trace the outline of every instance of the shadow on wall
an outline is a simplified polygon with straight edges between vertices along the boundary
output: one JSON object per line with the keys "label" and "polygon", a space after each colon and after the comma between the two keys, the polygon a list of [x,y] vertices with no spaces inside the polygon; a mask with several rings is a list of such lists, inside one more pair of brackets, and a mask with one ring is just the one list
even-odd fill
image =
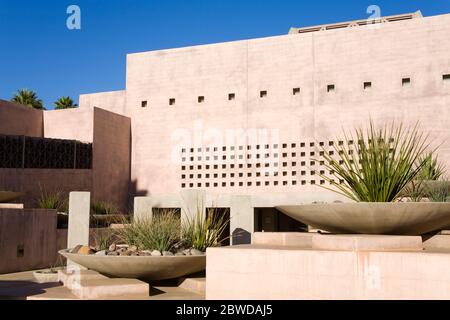
{"label": "shadow on wall", "polygon": [[135,212],[133,211],[134,207],[134,198],[137,197],[143,197],[148,196],[148,190],[138,190],[138,186],[137,188],[138,183],[137,180],[131,180],[130,183],[127,204],[127,206],[130,211],[131,212]]}

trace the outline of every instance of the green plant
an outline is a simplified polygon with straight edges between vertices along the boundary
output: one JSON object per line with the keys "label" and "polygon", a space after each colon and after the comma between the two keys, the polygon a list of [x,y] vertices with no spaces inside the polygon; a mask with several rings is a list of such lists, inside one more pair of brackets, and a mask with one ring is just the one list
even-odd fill
{"label": "green plant", "polygon": [[180,219],[175,210],[167,209],[160,214],[149,217],[145,217],[134,220],[131,224],[125,225],[123,229],[119,229],[119,236],[122,241],[130,245],[135,245],[141,250],[158,250],[162,252],[171,250],[175,244],[180,243],[181,228]]}
{"label": "green plant", "polygon": [[61,191],[49,192],[43,191],[41,188],[41,194],[37,201],[38,208],[45,209],[54,209],[58,211],[59,212],[63,212],[67,213],[68,211],[68,200],[64,193]]}
{"label": "green plant", "polygon": [[99,230],[95,230],[93,234],[94,245],[97,251],[106,250],[108,249],[110,245],[114,243],[117,235],[116,234],[112,229],[103,229]]}
{"label": "green plant", "polygon": [[112,215],[118,213],[118,209],[111,203],[104,201],[93,201],[91,205],[91,214],[94,215]]}
{"label": "green plant", "polygon": [[424,164],[422,168],[418,174],[417,179],[422,180],[439,180],[445,173],[445,168],[443,164],[439,162],[437,157],[435,157],[433,153],[429,153],[425,156],[420,157],[420,158],[419,162],[423,162]]}
{"label": "green plant", "polygon": [[78,107],[78,105],[74,103],[72,99],[68,96],[66,96],[60,98],[54,102],[55,109],[58,110],[65,109],[69,109]]}
{"label": "green plant", "polygon": [[368,130],[356,129],[354,135],[347,135],[344,131],[345,141],[339,142],[334,142],[334,151],[337,155],[337,160],[324,149],[322,149],[326,167],[331,175],[319,174],[324,179],[336,188],[330,188],[321,186],[358,202],[391,202],[399,199],[404,188],[415,178],[425,165],[425,160],[420,158],[428,147],[428,137],[419,131],[418,124],[405,130],[401,123],[397,128],[393,121],[390,126],[385,126],[381,129],[376,129],[371,119]]}
{"label": "green plant", "polygon": [[222,239],[222,236],[229,223],[229,218],[222,214],[215,208],[208,209],[206,217],[203,214],[203,208],[198,208],[196,214],[186,219],[185,223],[182,228],[182,235],[183,245],[187,247],[196,249],[204,252],[209,247],[219,246],[226,238]]}
{"label": "green plant", "polygon": [[18,90],[11,100],[13,102],[14,102],[37,109],[45,110],[42,100],[38,98],[37,93],[31,90],[23,89],[22,90]]}
{"label": "green plant", "polygon": [[434,184],[427,188],[427,195],[430,202],[450,202],[450,183],[446,181],[441,181],[443,182],[438,182]]}

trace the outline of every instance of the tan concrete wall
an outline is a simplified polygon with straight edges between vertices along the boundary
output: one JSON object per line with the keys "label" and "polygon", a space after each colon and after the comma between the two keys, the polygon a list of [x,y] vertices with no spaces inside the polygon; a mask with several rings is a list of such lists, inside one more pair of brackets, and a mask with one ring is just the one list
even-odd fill
{"label": "tan concrete wall", "polygon": [[75,108],[77,109],[53,110],[44,112],[44,137],[47,138],[77,140],[84,142],[93,142],[93,109],[89,109]]}
{"label": "tan concrete wall", "polygon": [[[438,16],[384,24],[374,27],[360,27],[184,48],[132,54],[127,57],[126,113],[132,117],[133,144],[132,163],[132,178],[138,190],[152,195],[172,193],[181,189],[182,176],[180,148],[201,147],[202,152],[194,152],[194,161],[184,163],[195,168],[187,171],[186,188],[192,180],[194,189],[209,189],[218,193],[243,194],[263,194],[318,191],[323,190],[309,184],[313,179],[319,184],[319,178],[311,173],[324,169],[319,164],[310,164],[311,152],[317,152],[317,142],[327,143],[347,129],[367,124],[370,117],[381,124],[395,119],[409,124],[419,120],[423,129],[430,133],[432,142],[443,142],[438,155],[450,166],[450,130],[447,124],[450,118],[450,82],[443,82],[442,75],[450,73],[449,49],[450,15]],[[228,161],[222,161],[222,151],[217,152],[219,168],[226,162],[227,169],[210,170],[211,179],[205,179],[206,155],[205,148],[211,146],[246,147],[247,143],[254,148],[257,143],[234,138],[227,142],[212,141],[211,137],[217,132],[225,136],[230,129],[244,133],[256,128],[268,130],[272,137],[270,152],[270,177],[256,178],[258,172],[264,177],[264,168],[238,168],[239,161],[229,161],[231,153],[239,157],[239,152],[225,152]],[[410,77],[412,82],[409,87],[402,87],[403,77]],[[363,90],[364,81],[372,81],[371,90]],[[335,84],[335,93],[327,93],[327,84]],[[261,90],[267,90],[268,96],[262,100],[259,95]],[[236,100],[228,101],[228,93],[236,93]],[[200,105],[197,101],[197,96],[205,96],[205,102]],[[293,88],[301,88],[300,94],[293,96]],[[169,98],[176,98],[175,106],[169,106]],[[147,109],[140,106],[143,100],[148,101]],[[187,143],[182,141],[187,135],[192,139]],[[219,173],[217,180],[212,178],[213,173]],[[231,162],[236,164],[236,169],[230,169]],[[211,186],[214,181],[220,184],[215,188]],[[207,181],[211,182],[210,188],[204,185]],[[265,141],[260,138],[259,143],[264,146]],[[278,160],[271,157],[278,152]],[[278,150],[274,150],[273,144],[278,144]],[[236,176],[243,172],[242,179]],[[226,172],[226,179],[220,176]],[[226,181],[226,188],[220,185]],[[248,154],[243,150],[244,159]]]}
{"label": "tan concrete wall", "polygon": [[94,108],[94,124],[93,147],[93,199],[111,202],[123,209],[126,209],[128,197],[128,191],[130,179],[130,159],[131,137],[131,122],[130,118],[97,108]]}
{"label": "tan concrete wall", "polygon": [[[23,210],[9,209],[0,209],[0,274],[39,269],[48,267],[55,262],[56,256],[56,230],[57,222],[56,211],[52,210],[47,210],[27,209]],[[18,255],[18,248],[23,249],[23,256]]]}
{"label": "tan concrete wall", "polygon": [[0,168],[0,190],[8,190],[22,192],[26,195],[17,201],[24,203],[26,208],[36,207],[36,201],[41,195],[41,189],[47,192],[55,192],[59,191],[64,192],[68,197],[68,193],[72,191],[91,191],[92,187],[92,170],[72,170],[58,169],[54,170],[50,169],[4,169]]}
{"label": "tan concrete wall", "polygon": [[26,106],[2,100],[0,100],[0,134],[13,135],[22,135],[36,137],[43,137],[43,111],[34,109]]}
{"label": "tan concrete wall", "polygon": [[125,107],[126,103],[125,104],[126,98],[125,91],[113,91],[111,92],[106,92],[80,95],[79,102],[80,108],[85,109],[91,109],[91,110],[95,107],[108,110],[117,114],[126,115]]}

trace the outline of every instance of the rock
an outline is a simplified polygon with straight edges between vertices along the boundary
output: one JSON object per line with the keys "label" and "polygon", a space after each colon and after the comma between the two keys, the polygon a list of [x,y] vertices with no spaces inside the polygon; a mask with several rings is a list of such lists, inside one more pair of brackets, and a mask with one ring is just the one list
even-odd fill
{"label": "rock", "polygon": [[182,251],[184,255],[188,255],[186,256],[191,255],[190,249],[187,249]]}
{"label": "rock", "polygon": [[90,248],[91,247],[86,246],[82,246],[78,251],[77,253],[79,254],[86,255],[95,254],[95,251]]}
{"label": "rock", "polygon": [[109,251],[107,255],[110,256],[119,256],[119,253],[116,251],[111,251],[110,253]]}
{"label": "rock", "polygon": [[103,255],[103,256],[107,255],[107,251],[106,250],[103,250],[96,252],[95,255]]}
{"label": "rock", "polygon": [[139,253],[137,252],[131,252],[130,255],[133,256],[139,256]]}
{"label": "rock", "polygon": [[75,254],[79,252],[79,250],[84,246],[80,245],[78,245],[75,247],[71,250],[70,249],[70,253]]}
{"label": "rock", "polygon": [[162,256],[161,252],[157,250],[155,250],[151,252],[151,255],[154,256]]}
{"label": "rock", "polygon": [[117,252],[122,253],[127,251],[127,249],[125,248],[120,248],[116,250]]}
{"label": "rock", "polygon": [[117,247],[116,248],[116,244],[111,244],[109,247],[108,251],[116,251]]}
{"label": "rock", "polygon": [[116,248],[119,249],[128,249],[129,247],[129,245],[123,244],[119,245],[116,245]]}
{"label": "rock", "polygon": [[120,254],[120,256],[131,256],[131,252],[128,250],[124,251],[123,250]]}
{"label": "rock", "polygon": [[131,246],[127,249],[132,252],[137,252],[138,248],[137,247],[133,245],[134,246]]}
{"label": "rock", "polygon": [[168,251],[163,251],[163,254],[161,255],[166,256],[174,256],[174,254],[172,252]]}
{"label": "rock", "polygon": [[205,253],[196,249],[191,249],[190,252],[191,255],[195,256],[204,255]]}

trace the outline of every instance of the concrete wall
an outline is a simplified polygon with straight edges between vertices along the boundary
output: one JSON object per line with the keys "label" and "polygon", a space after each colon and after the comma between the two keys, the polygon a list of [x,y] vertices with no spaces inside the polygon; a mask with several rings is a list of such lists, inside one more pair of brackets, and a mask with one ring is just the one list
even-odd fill
{"label": "concrete wall", "polygon": [[131,122],[130,118],[97,108],[94,108],[94,124],[93,147],[93,199],[111,202],[124,209],[126,209],[128,198],[128,192],[130,180],[130,172]]}
{"label": "concrete wall", "polygon": [[[410,124],[420,120],[423,129],[430,133],[432,142],[443,143],[438,154],[450,166],[449,120],[450,82],[441,78],[450,72],[449,50],[450,14],[364,27],[359,27],[176,49],[132,54],[127,57],[126,114],[132,117],[133,146],[132,161],[132,180],[136,181],[137,189],[145,191],[150,195],[160,195],[183,189],[201,189],[230,194],[263,194],[320,191],[311,181],[320,184],[317,173],[325,169],[318,163],[311,164],[311,158],[318,156],[317,143],[322,142],[327,146],[330,140],[342,136],[342,128],[348,129],[367,124],[370,117],[380,125],[395,119]],[[247,145],[255,148],[269,143],[268,160],[247,160]],[[255,142],[249,133],[258,129],[266,131],[270,139],[257,138]],[[185,154],[186,161],[182,163],[181,148],[195,148],[194,152]],[[411,77],[411,85],[402,87],[402,78]],[[219,166],[217,170],[204,170],[207,164]],[[372,81],[372,88],[364,90],[363,82]],[[328,93],[326,87],[335,84],[335,91]],[[228,93],[235,93],[235,100],[228,101]],[[198,96],[205,96],[205,102],[198,103]],[[262,90],[268,91],[265,98],[259,97]],[[262,168],[255,168],[255,162],[263,162]],[[170,98],[176,98],[175,105],[169,106]],[[300,92],[294,96],[293,88],[300,88]],[[230,135],[229,139],[216,139],[217,135],[224,137]],[[142,108],[141,101],[147,101],[147,108]],[[221,151],[223,146],[229,147],[226,152]],[[213,146],[219,147],[217,152],[213,152]]]}
{"label": "concrete wall", "polygon": [[90,191],[92,188],[92,170],[88,170],[38,169],[4,169],[0,168],[0,190],[10,190],[24,193],[24,195],[19,201],[29,208],[36,207],[36,201],[41,195],[41,190],[47,193],[61,191],[68,195],[72,191]]}
{"label": "concrete wall", "polygon": [[106,92],[80,95],[79,100],[79,104],[81,109],[89,109],[91,110],[95,107],[108,110],[117,114],[126,115],[125,104],[126,98],[125,91],[113,91],[111,92]]}
{"label": "concrete wall", "polygon": [[0,100],[0,134],[13,135],[22,135],[36,137],[43,137],[43,111],[34,109],[33,108],[10,102],[2,100]]}
{"label": "concrete wall", "polygon": [[9,209],[0,209],[0,274],[31,270],[48,267],[56,261],[57,243],[57,237],[56,233],[57,221],[56,211],[52,210],[47,210],[27,209],[23,210]]}
{"label": "concrete wall", "polygon": [[44,112],[44,136],[48,138],[78,140],[84,142],[93,142],[93,109],[89,109],[75,108],[76,109],[53,110]]}

